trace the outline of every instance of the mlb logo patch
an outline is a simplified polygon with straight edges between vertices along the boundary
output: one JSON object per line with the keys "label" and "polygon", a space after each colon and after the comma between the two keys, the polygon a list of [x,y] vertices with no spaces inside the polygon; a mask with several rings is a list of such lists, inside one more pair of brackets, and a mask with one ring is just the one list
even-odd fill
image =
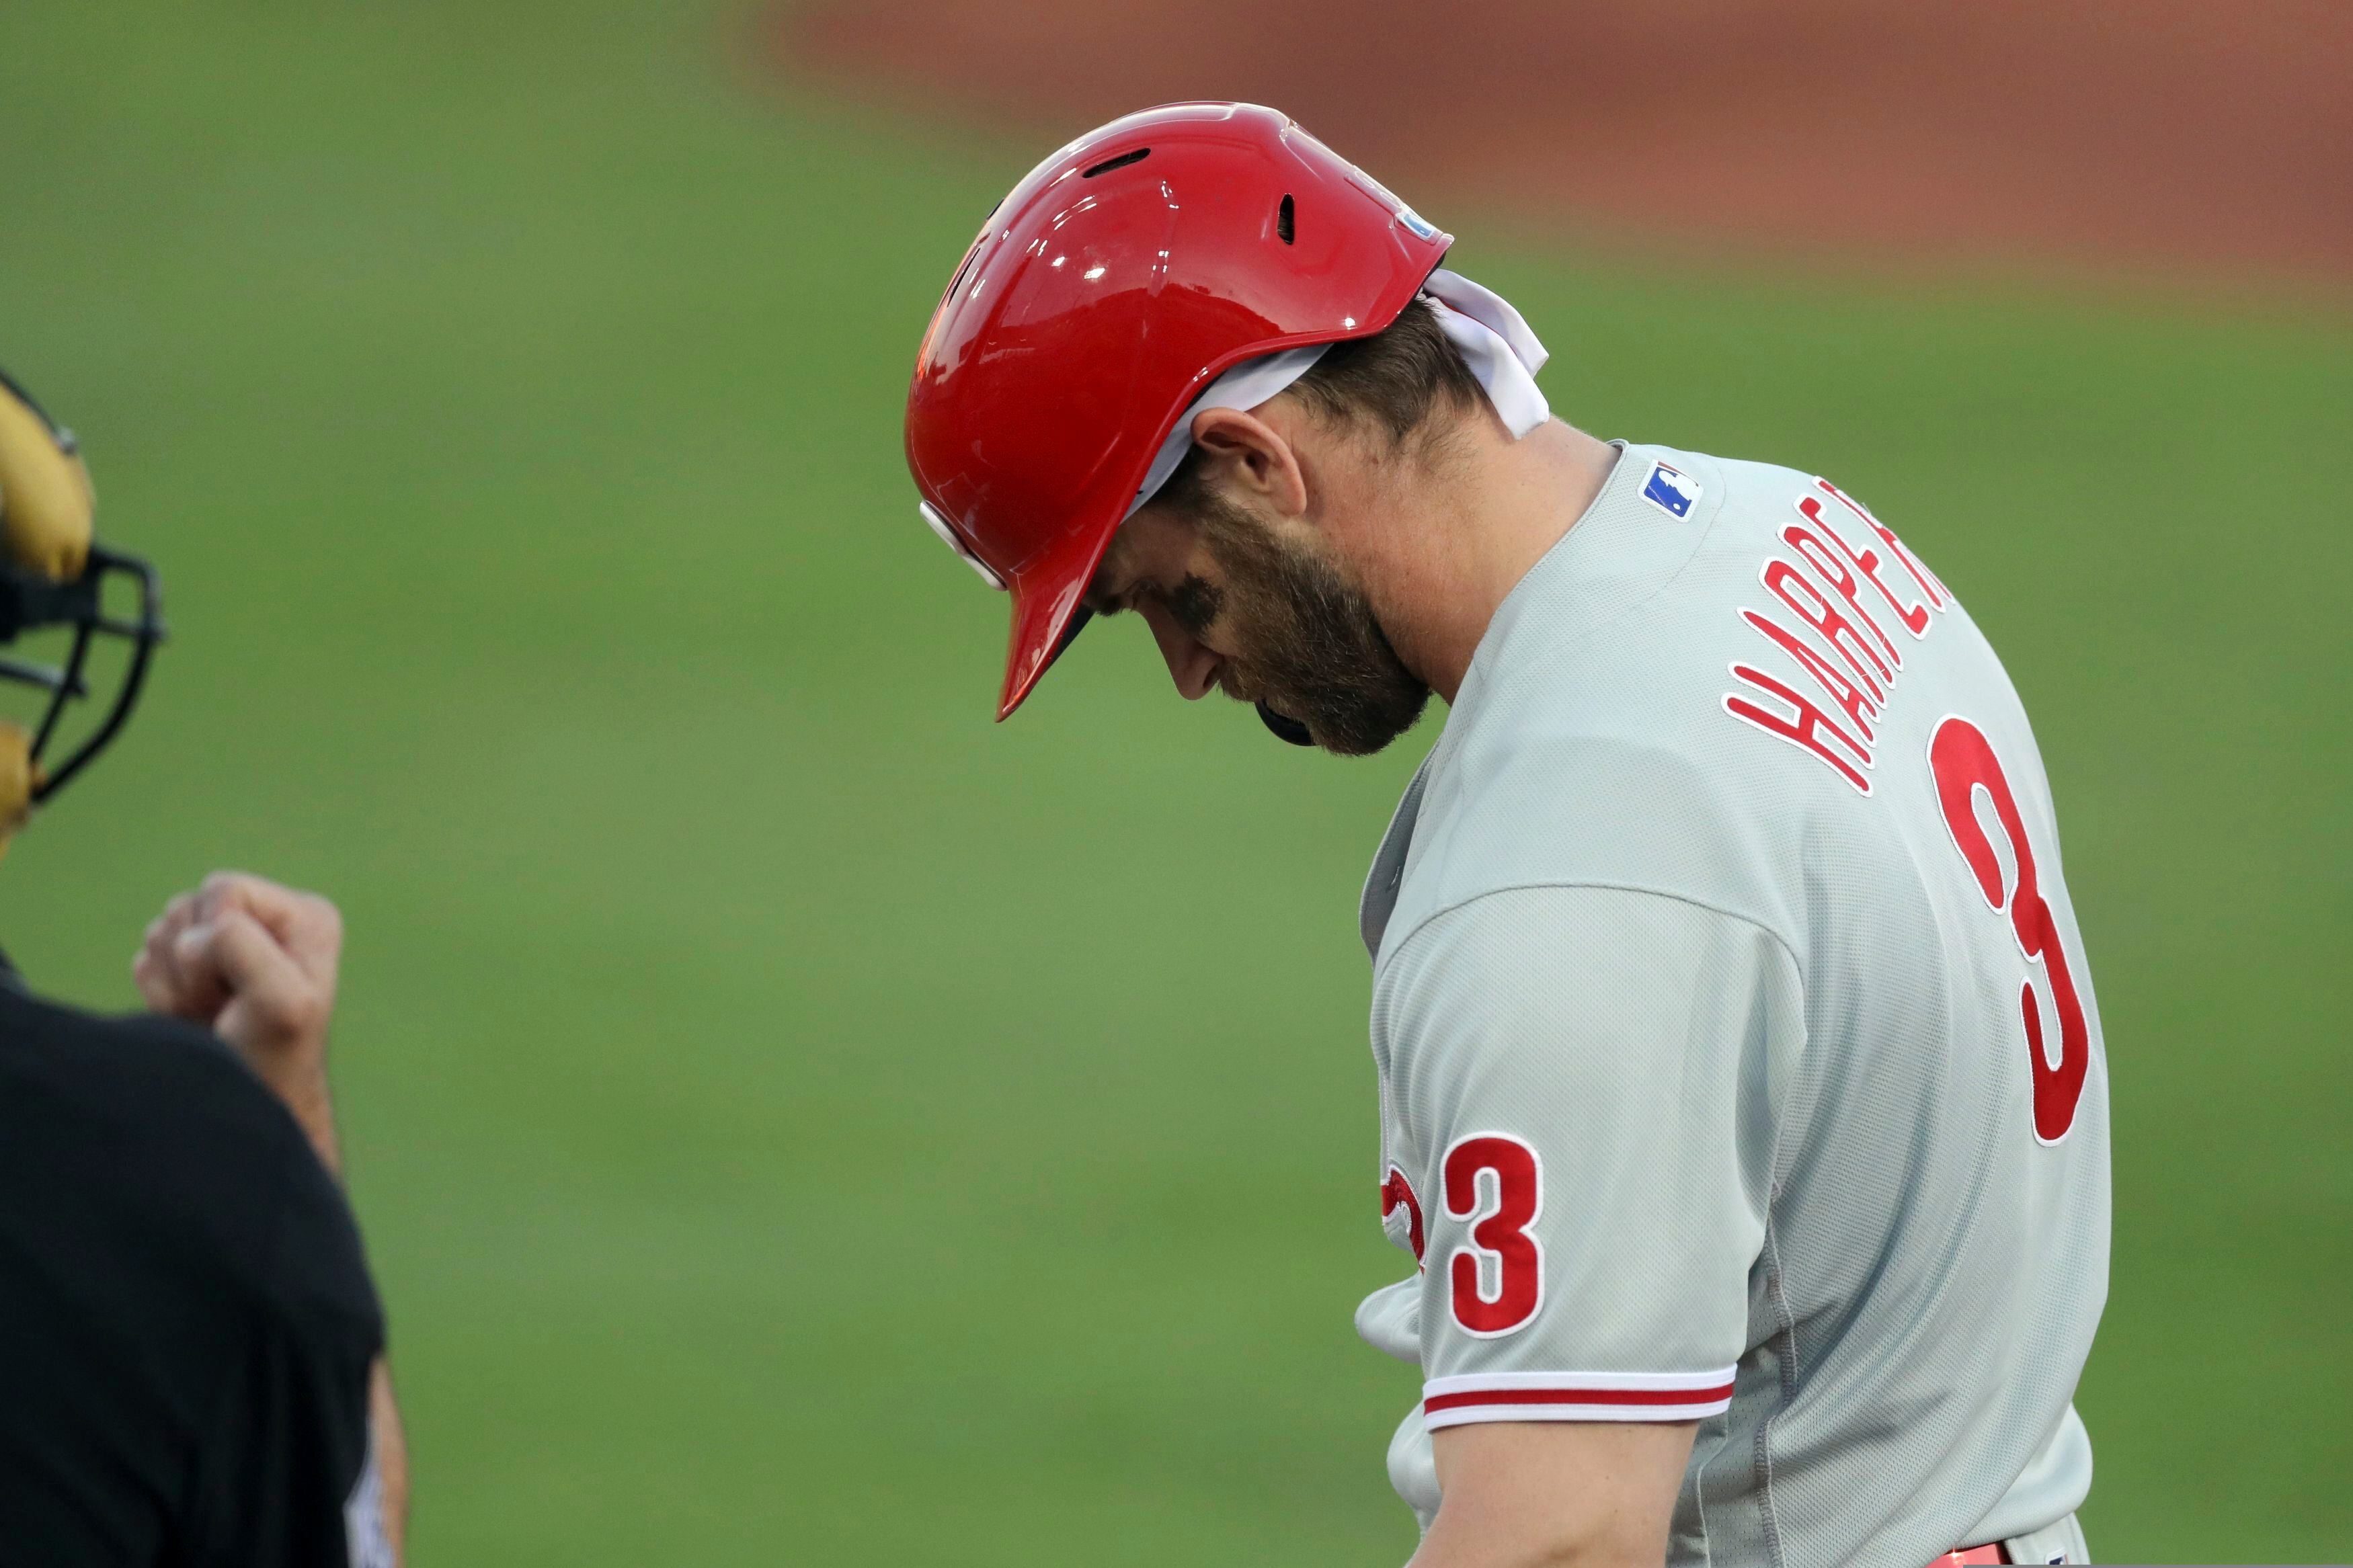
{"label": "mlb logo patch", "polygon": [[1696,480],[1663,462],[1654,462],[1643,488],[1642,497],[1677,520],[1686,517],[1702,494],[1702,488]]}

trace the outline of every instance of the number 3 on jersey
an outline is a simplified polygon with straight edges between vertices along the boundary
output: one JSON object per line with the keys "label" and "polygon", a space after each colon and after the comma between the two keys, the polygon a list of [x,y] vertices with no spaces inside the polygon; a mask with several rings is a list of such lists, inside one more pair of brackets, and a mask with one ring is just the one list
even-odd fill
{"label": "number 3 on jersey", "polygon": [[1446,1214],[1456,1221],[1471,1221],[1468,1243],[1454,1248],[1448,1266],[1452,1316],[1463,1331],[1476,1337],[1499,1337],[1523,1328],[1540,1306],[1543,1289],[1542,1246],[1528,1230],[1542,1212],[1541,1166],[1535,1150],[1511,1135],[1489,1132],[1461,1138],[1449,1148],[1441,1166],[1441,1199]]}
{"label": "number 3 on jersey", "polygon": [[[1969,721],[1952,716],[1940,722],[1930,743],[1930,760],[1944,820],[1989,907],[1998,913],[2007,909],[2017,942],[2028,960],[2041,959],[2048,977],[2060,1035],[2059,1060],[2053,1066],[2045,1049],[2042,1007],[2031,974],[2021,984],[2021,1005],[2031,1077],[2034,1131],[2040,1142],[2058,1143],[2070,1131],[2089,1063],[2090,1048],[2085,1016],[2054,918],[2040,889],[2036,862],[2009,783],[1984,733]],[[2015,866],[2016,886],[2005,900],[2004,868],[1976,810],[1975,796],[1980,789],[1989,796]]]}

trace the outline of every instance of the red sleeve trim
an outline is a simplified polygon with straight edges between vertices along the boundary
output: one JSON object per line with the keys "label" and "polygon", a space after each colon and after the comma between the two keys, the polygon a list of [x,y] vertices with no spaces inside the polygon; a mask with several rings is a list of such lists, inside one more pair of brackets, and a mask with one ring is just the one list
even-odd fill
{"label": "red sleeve trim", "polygon": [[1717,1387],[1694,1391],[1581,1389],[1577,1388],[1500,1390],[1484,1394],[1460,1394],[1434,1396],[1424,1401],[1426,1414],[1482,1405],[1676,1405],[1721,1402],[1728,1405],[1733,1386],[1728,1382]]}
{"label": "red sleeve trim", "polygon": [[1424,1420],[1430,1429],[1476,1422],[1544,1420],[1676,1421],[1698,1419],[1725,1412],[1733,1394],[1732,1368],[1703,1373],[1508,1373],[1461,1375],[1431,1379],[1425,1388]]}

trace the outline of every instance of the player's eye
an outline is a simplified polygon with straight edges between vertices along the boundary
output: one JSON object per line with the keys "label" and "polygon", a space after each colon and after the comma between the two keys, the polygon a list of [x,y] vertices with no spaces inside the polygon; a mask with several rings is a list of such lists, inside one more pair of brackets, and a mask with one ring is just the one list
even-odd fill
{"label": "player's eye", "polygon": [[1145,597],[1155,592],[1148,584],[1132,583],[1115,591],[1108,584],[1099,581],[1089,592],[1082,602],[1087,609],[1098,617],[1116,616],[1132,610]]}
{"label": "player's eye", "polygon": [[1198,576],[1188,574],[1176,588],[1161,595],[1166,609],[1178,625],[1198,640],[1205,639],[1222,611],[1223,595],[1220,589]]}

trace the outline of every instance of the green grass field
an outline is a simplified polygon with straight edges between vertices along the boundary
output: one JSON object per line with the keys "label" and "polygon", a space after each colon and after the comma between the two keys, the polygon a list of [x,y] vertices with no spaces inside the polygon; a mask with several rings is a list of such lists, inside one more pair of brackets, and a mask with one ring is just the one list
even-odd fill
{"label": "green grass field", "polygon": [[[0,11],[0,357],[84,434],[111,534],[159,559],[176,634],[129,738],[0,867],[0,939],[40,984],[97,1005],[129,1005],[128,954],[164,897],[222,863],[331,890],[352,931],[337,1059],[354,1191],[388,1300],[417,1458],[418,1563],[1386,1564],[1411,1548],[1380,1454],[1415,1379],[1353,1339],[1349,1310],[1398,1266],[1376,1227],[1374,1100],[1353,896],[1394,795],[1437,727],[1370,763],[1294,753],[1229,704],[1179,705],[1137,627],[1093,633],[1012,725],[990,725],[1004,609],[920,527],[898,449],[905,372],[939,286],[987,206],[1040,150],[815,100],[745,64],[742,16],[696,4],[78,5]],[[2080,1398],[2101,1462],[2086,1526],[2109,1559],[2341,1559],[2353,1552],[2346,1290],[2353,1277],[2347,1017],[2353,1003],[2348,528],[2331,470],[2353,399],[2348,317],[2091,292],[1707,272],[1567,258],[1422,197],[1553,344],[1555,405],[1594,431],[1815,468],[1873,500],[1971,604],[2039,721],[2105,1025],[2116,1092],[2116,1247],[2110,1313]]]}

